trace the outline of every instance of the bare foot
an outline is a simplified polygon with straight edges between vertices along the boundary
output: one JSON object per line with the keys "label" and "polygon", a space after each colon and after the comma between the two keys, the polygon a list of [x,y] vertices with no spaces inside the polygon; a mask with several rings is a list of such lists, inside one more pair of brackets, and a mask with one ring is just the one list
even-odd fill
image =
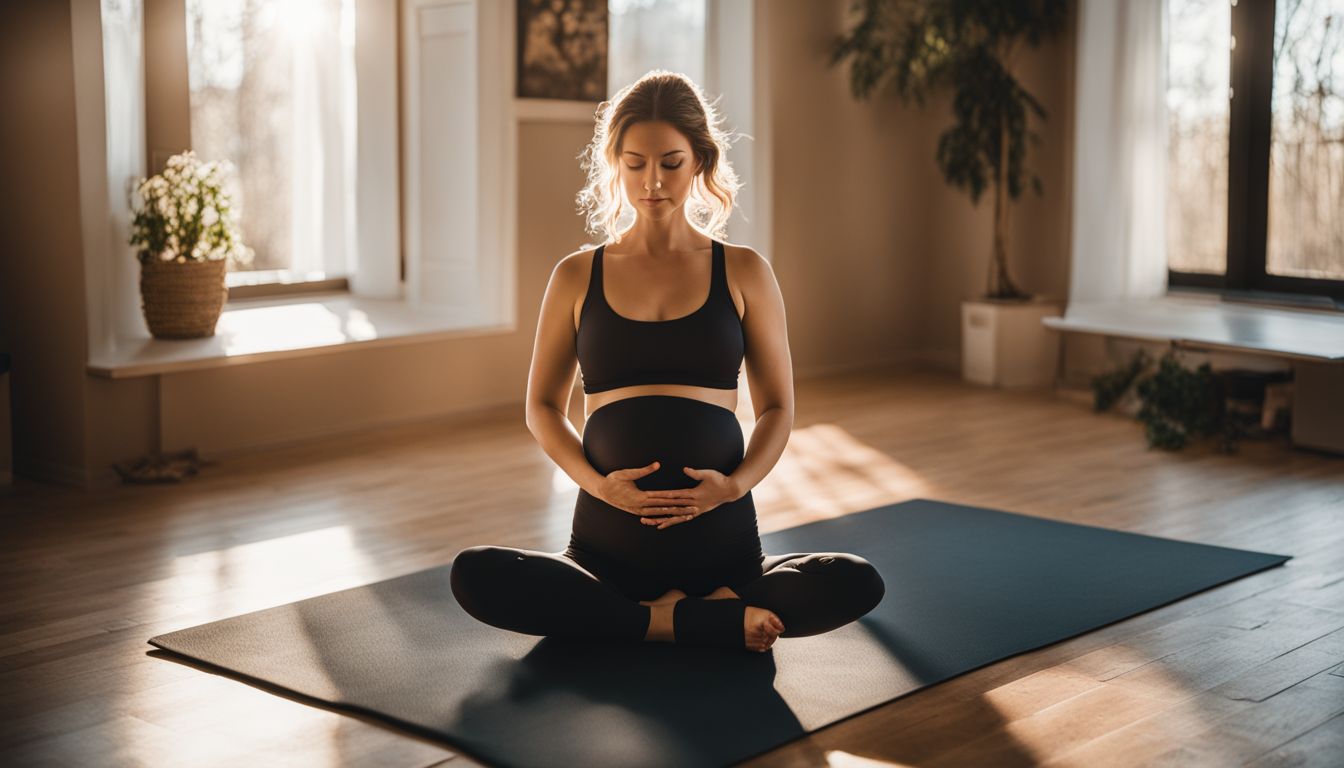
{"label": "bare foot", "polygon": [[639,601],[641,605],[650,606],[654,606],[674,603],[687,596],[685,592],[677,589],[671,589],[657,599],[649,601]]}
{"label": "bare foot", "polygon": [[784,630],[784,625],[777,615],[768,609],[747,605],[744,618],[745,641],[747,649],[759,652],[767,651]]}
{"label": "bare foot", "polygon": [[721,586],[702,598],[707,600],[724,599],[735,599],[739,597],[733,590],[726,586]]}

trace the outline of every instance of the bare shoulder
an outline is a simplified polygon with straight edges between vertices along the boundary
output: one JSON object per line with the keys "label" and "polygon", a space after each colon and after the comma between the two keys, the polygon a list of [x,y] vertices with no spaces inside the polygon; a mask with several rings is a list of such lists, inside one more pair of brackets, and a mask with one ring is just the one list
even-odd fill
{"label": "bare shoulder", "polygon": [[555,264],[550,277],[548,291],[573,299],[580,297],[585,290],[592,265],[592,261],[596,248],[589,248],[575,251],[565,256]]}
{"label": "bare shoulder", "polygon": [[578,277],[586,281],[586,275],[591,267],[596,248],[582,249],[572,252],[562,258],[556,265],[553,271],[554,279],[573,280]]}
{"label": "bare shoulder", "polygon": [[732,244],[724,242],[725,264],[730,293],[734,295],[734,302],[738,309],[740,317],[744,320],[753,305],[767,305],[776,303],[779,291],[771,265],[759,252],[748,246]]}
{"label": "bare shoulder", "polygon": [[762,255],[750,246],[730,243],[724,241],[725,254],[730,268],[736,266],[742,271],[754,269],[770,269],[769,261]]}
{"label": "bare shoulder", "polygon": [[547,293],[555,298],[558,304],[568,308],[573,317],[575,329],[577,328],[579,315],[582,309],[582,303],[586,295],[596,247],[577,250],[563,257],[553,268]]}
{"label": "bare shoulder", "polygon": [[748,246],[724,242],[726,267],[730,284],[747,294],[766,288],[774,283],[773,270],[768,260],[754,249]]}

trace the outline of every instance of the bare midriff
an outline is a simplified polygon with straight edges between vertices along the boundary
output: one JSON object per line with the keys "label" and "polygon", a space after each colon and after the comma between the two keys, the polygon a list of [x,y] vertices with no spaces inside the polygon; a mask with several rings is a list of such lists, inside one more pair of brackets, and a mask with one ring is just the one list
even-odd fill
{"label": "bare midriff", "polygon": [[690,385],[668,384],[649,384],[628,386],[585,395],[585,419],[599,408],[607,404],[632,397],[652,395],[668,395],[693,399],[722,407],[735,412],[737,407],[738,389],[720,389]]}

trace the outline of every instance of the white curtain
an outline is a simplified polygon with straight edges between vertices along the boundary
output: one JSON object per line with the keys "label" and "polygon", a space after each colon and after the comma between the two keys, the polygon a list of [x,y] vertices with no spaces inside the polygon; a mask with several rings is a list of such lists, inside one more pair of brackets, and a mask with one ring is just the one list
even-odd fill
{"label": "white curtain", "polygon": [[293,69],[292,140],[290,152],[292,252],[291,270],[300,273],[323,272],[328,276],[345,275],[355,267],[356,231],[354,169],[355,126],[355,97],[353,15],[352,0],[287,0],[294,5],[289,17],[303,22],[290,30]]}
{"label": "white curtain", "polygon": [[1165,293],[1167,273],[1165,204],[1166,186],[1165,172],[1167,145],[1165,0],[1080,0],[1078,29],[1071,283],[1069,304],[1160,298]]}

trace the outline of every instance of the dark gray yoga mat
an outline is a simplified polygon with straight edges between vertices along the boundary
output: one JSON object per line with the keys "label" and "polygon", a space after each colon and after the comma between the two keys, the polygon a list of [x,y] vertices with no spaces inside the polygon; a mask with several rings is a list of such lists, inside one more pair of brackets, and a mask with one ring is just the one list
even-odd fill
{"label": "dark gray yoga mat", "polygon": [[781,638],[766,655],[654,643],[581,642],[514,634],[481,624],[463,612],[448,589],[449,565],[158,636],[148,642],[235,676],[440,739],[477,760],[509,766],[707,766],[742,760],[903,695],[1002,659],[1068,638],[1286,561],[1284,556],[1165,539],[921,499],[886,506],[764,535],[766,553],[846,551],[868,558],[882,574],[888,588],[882,603],[862,620],[830,633],[806,638]]}

